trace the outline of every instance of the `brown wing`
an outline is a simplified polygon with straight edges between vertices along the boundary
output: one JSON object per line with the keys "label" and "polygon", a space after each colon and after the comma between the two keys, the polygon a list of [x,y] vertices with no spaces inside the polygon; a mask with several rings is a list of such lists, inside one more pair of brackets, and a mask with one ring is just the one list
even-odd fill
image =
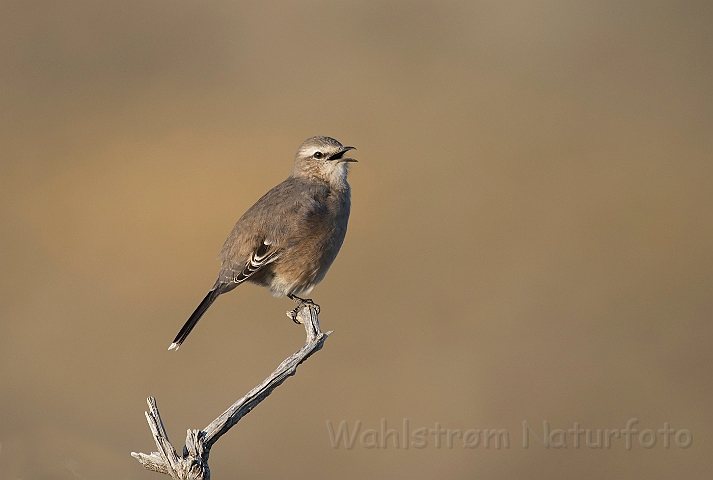
{"label": "brown wing", "polygon": [[239,284],[245,281],[265,266],[276,260],[279,256],[281,252],[279,249],[273,248],[271,244],[265,240],[260,245],[250,256],[243,270],[233,277],[232,282]]}

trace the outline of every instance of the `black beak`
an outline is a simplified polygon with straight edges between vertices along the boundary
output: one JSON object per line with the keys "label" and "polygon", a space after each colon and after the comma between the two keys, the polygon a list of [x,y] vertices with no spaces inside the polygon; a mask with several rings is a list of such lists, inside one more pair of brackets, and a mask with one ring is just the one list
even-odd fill
{"label": "black beak", "polygon": [[328,159],[329,161],[352,162],[357,162],[357,159],[347,158],[343,158],[343,156],[347,151],[352,150],[356,150],[356,148],[352,146],[343,146],[338,152],[333,155]]}

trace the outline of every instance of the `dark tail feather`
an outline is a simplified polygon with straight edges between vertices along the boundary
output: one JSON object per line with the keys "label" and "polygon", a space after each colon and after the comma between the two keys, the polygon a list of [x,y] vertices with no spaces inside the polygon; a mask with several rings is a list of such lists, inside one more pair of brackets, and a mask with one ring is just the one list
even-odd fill
{"label": "dark tail feather", "polygon": [[207,310],[222,292],[220,288],[216,287],[209,292],[183,326],[167,350],[178,349]]}

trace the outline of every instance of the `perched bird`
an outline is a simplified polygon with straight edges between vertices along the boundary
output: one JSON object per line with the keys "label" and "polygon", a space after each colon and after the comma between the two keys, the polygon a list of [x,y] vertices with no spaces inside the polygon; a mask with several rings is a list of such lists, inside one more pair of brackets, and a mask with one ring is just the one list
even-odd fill
{"label": "perched bird", "polygon": [[240,217],[224,244],[220,254],[222,266],[215,284],[180,330],[169,349],[178,349],[203,315],[219,295],[231,291],[245,281],[269,288],[275,297],[285,296],[300,303],[292,316],[306,302],[313,303],[296,295],[307,295],[323,278],[339,252],[345,237],[350,210],[350,187],[347,181],[348,163],[358,161],[343,155],[356,147],[344,146],[331,137],[317,136],[308,139],[300,146],[295,156],[293,169],[287,179],[270,190]]}

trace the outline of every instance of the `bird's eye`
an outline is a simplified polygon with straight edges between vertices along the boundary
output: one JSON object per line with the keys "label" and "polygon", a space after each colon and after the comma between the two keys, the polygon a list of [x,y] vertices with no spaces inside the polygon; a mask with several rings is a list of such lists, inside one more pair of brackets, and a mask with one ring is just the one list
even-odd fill
{"label": "bird's eye", "polygon": [[318,151],[313,154],[314,158],[320,159],[324,156],[322,152]]}

